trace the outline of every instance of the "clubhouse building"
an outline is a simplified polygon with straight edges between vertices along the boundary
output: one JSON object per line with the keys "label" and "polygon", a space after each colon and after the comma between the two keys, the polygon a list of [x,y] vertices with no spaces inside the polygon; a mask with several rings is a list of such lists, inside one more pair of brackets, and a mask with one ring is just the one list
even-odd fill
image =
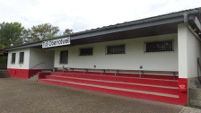
{"label": "clubhouse building", "polygon": [[188,88],[197,86],[201,82],[199,82],[201,55],[201,8],[196,8],[194,9],[186,10],[133,21],[103,27],[74,33],[68,35],[26,44],[10,47],[5,49],[8,53],[7,70],[12,78],[28,79],[36,74],[38,75],[38,82],[42,82],[77,88],[131,97],[157,101],[175,104],[186,104],[188,101]]}

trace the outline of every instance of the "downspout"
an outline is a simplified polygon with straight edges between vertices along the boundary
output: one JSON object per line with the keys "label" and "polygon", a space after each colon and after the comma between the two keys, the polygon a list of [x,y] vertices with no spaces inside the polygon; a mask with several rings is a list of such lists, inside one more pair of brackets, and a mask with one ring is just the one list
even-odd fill
{"label": "downspout", "polygon": [[184,14],[184,23],[192,34],[201,42],[201,40],[199,36],[192,28],[188,21],[188,13],[184,13],[183,16]]}

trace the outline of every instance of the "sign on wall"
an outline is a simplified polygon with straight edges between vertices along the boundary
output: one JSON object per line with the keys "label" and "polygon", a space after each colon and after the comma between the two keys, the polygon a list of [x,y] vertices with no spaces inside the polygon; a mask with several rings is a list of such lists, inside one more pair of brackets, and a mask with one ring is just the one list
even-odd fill
{"label": "sign on wall", "polygon": [[70,37],[66,37],[64,38],[55,39],[51,40],[43,41],[42,44],[42,48],[48,48],[60,46],[69,45],[70,43]]}

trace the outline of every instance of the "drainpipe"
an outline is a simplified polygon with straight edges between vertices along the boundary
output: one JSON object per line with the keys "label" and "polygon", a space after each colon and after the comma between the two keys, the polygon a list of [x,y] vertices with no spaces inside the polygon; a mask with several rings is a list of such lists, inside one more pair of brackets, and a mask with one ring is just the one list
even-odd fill
{"label": "drainpipe", "polygon": [[184,23],[192,34],[200,41],[201,41],[201,39],[198,34],[194,31],[188,21],[188,13],[184,13],[183,16],[184,14]]}

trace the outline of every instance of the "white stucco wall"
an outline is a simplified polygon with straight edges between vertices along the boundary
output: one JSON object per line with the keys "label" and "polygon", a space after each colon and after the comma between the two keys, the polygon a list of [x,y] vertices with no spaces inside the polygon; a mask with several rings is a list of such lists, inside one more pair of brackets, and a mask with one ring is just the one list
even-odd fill
{"label": "white stucco wall", "polygon": [[49,51],[45,49],[41,49],[31,48],[30,55],[30,61],[29,68],[32,69],[52,69],[54,66],[54,51]]}
{"label": "white stucco wall", "polygon": [[[8,54],[7,68],[11,68],[22,69],[28,69],[29,67],[30,53],[30,49],[28,48],[26,49],[17,50],[9,51]],[[19,63],[19,54],[20,52],[24,52],[24,63],[20,64]],[[16,57],[15,62],[14,64],[11,64],[11,59],[12,53],[16,53]]]}
{"label": "white stucco wall", "polygon": [[201,54],[200,52],[201,50],[201,45],[197,38],[196,39],[193,35],[184,24],[179,24],[178,27],[178,43],[179,53],[178,57],[179,61],[179,77],[182,78],[186,78],[197,77],[197,58],[200,58]]}
{"label": "white stucco wall", "polygon": [[[157,36],[131,39],[116,41],[114,41],[99,43],[90,44],[86,45],[74,46],[62,47],[55,49],[55,56],[54,67],[62,67],[63,65],[59,63],[59,54],[61,50],[68,50],[68,64],[64,65],[66,67],[88,68],[94,68],[94,65],[96,65],[96,68],[103,69],[121,69],[136,70],[140,70],[139,66],[143,65],[143,70],[162,71],[178,71],[178,57],[177,38],[177,34],[170,34],[168,35]],[[160,41],[163,40],[173,40],[174,46],[174,51],[168,52],[152,52],[146,53],[145,50],[145,42],[156,41]],[[121,44],[125,44],[126,52],[126,54],[110,55],[106,55],[106,46],[111,45],[118,45]],[[91,56],[79,56],[79,49],[85,47],[93,47],[93,55]]]}
{"label": "white stucco wall", "polygon": [[[9,51],[8,53],[8,57],[7,68],[24,69],[52,69],[54,66],[54,51],[50,51],[42,49],[28,48],[26,49],[17,50]],[[24,63],[20,64],[19,63],[19,54],[20,52],[24,52]],[[16,53],[16,60],[14,64],[11,64],[11,59],[12,53]]]}

